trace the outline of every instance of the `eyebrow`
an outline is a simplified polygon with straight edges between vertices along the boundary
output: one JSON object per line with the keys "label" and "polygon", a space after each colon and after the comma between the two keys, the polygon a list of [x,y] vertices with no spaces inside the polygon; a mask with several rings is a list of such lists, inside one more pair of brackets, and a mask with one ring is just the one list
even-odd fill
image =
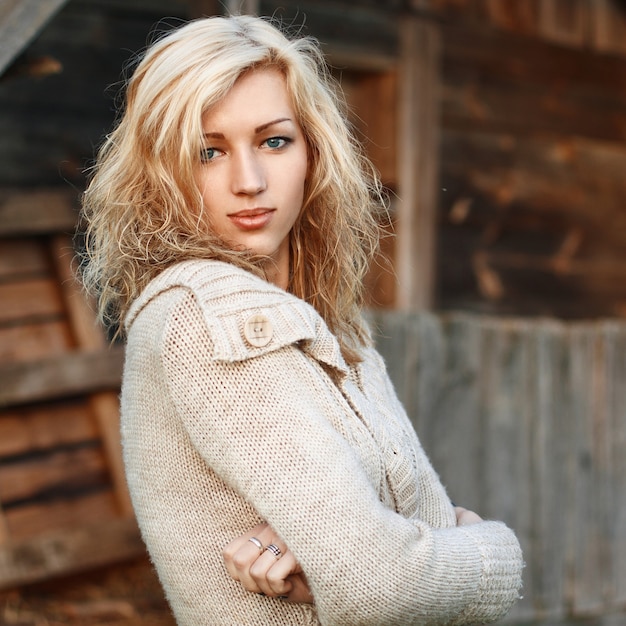
{"label": "eyebrow", "polygon": [[[262,132],[268,128],[274,125],[287,121],[292,122],[291,118],[285,117],[284,118],[280,118],[270,121],[259,126],[254,129],[254,133],[258,134]],[[224,139],[224,134],[217,132],[211,132],[207,133],[204,133],[204,137],[209,138],[220,139]]]}
{"label": "eyebrow", "polygon": [[255,133],[259,133],[268,128],[276,124],[287,121],[293,121],[289,118],[285,117],[286,118],[279,118],[261,125],[255,128]]}

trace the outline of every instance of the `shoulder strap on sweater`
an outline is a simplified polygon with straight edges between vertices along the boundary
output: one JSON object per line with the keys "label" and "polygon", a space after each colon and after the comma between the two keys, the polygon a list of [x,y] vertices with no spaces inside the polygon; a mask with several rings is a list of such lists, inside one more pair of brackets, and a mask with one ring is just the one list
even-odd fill
{"label": "shoulder strap on sweater", "polygon": [[241,361],[296,343],[318,360],[346,374],[348,368],[341,354],[339,343],[315,309],[300,299],[268,282],[246,271],[227,263],[209,260],[191,260],[174,265],[152,280],[131,307],[125,321],[125,327],[129,330],[140,311],[150,302],[161,294],[174,288],[185,288],[193,294],[202,311],[213,342],[212,359],[224,361]]}

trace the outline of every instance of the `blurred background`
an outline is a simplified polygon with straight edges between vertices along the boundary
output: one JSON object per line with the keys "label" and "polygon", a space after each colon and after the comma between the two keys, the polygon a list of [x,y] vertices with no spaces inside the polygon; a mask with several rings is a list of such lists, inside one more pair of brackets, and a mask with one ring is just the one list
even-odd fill
{"label": "blurred background", "polygon": [[241,12],[272,16],[291,31],[318,37],[347,98],[352,121],[389,192],[392,227],[368,279],[368,311],[392,377],[426,449],[456,502],[508,523],[520,535],[526,558],[524,597],[503,624],[623,626],[626,622],[626,76],[626,2],[620,0],[239,0],[0,0],[0,625],[53,626],[59,624],[174,625],[140,539],[127,494],[120,457],[117,402],[124,346],[110,346],[73,276],[73,235],[77,228],[79,199],[97,146],[113,125],[128,62],[157,34],[198,16]]}

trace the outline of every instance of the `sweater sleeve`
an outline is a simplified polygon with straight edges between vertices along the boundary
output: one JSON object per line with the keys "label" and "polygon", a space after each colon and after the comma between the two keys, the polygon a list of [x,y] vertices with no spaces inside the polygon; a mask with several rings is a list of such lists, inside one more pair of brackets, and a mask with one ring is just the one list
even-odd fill
{"label": "sweater sleeve", "polygon": [[303,567],[312,590],[321,623],[336,626],[352,624],[459,624],[482,623],[500,618],[517,598],[520,584],[521,552],[514,534],[502,523],[488,522],[456,528],[434,529],[424,521],[408,520],[383,505],[354,445],[337,427],[337,416],[358,421],[348,401],[337,390],[329,370],[303,351],[297,342],[284,344],[248,359],[222,360],[214,358],[216,338],[204,311],[187,294],[171,314],[159,347],[166,387],[194,446],[214,472],[258,511],[284,540]]}

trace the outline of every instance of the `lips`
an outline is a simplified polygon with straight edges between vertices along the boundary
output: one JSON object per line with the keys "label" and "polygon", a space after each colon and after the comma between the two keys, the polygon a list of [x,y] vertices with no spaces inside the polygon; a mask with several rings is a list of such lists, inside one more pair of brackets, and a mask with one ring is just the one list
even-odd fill
{"label": "lips", "polygon": [[260,229],[265,227],[271,220],[276,209],[266,208],[255,208],[253,209],[248,209],[229,214],[227,216],[239,229],[247,231]]}

